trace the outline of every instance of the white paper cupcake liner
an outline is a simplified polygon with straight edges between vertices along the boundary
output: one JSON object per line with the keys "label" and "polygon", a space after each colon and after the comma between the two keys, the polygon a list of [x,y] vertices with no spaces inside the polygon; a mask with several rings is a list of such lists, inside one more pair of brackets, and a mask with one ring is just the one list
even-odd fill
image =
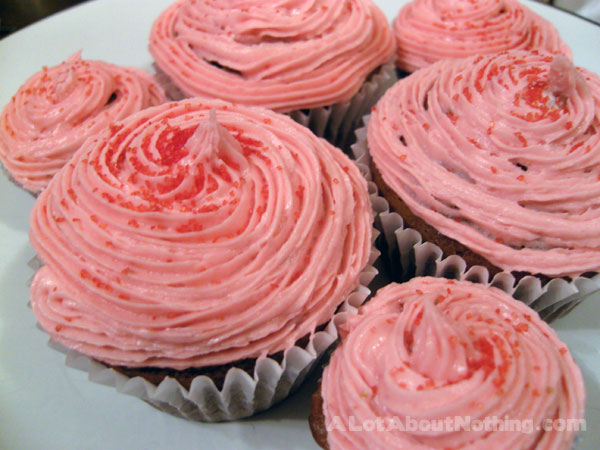
{"label": "white paper cupcake liner", "polygon": [[[137,397],[162,411],[190,420],[207,422],[230,421],[250,416],[260,411],[267,409],[284,399],[299,387],[327,350],[338,338],[337,326],[345,321],[347,314],[354,314],[359,306],[372,294],[368,286],[378,273],[373,265],[381,254],[373,244],[368,263],[359,276],[359,285],[338,308],[337,312],[321,331],[314,332],[306,345],[300,346],[296,345],[285,351],[281,363],[270,357],[259,357],[255,363],[254,375],[250,375],[240,368],[232,367],[226,374],[222,389],[218,389],[212,379],[205,375],[198,376],[193,379],[189,390],[173,378],[167,377],[157,386],[139,376],[129,377],[74,350],[68,349],[50,339],[49,346],[66,354],[66,365],[87,372],[89,380],[101,384],[114,387],[117,391]],[[35,256],[27,265],[36,270],[43,264]],[[374,243],[380,233],[374,228],[372,239]]]}
{"label": "white paper cupcake liner", "polygon": [[[510,272],[500,272],[490,279],[490,275],[487,269],[481,266],[469,266],[459,255],[445,255],[439,246],[423,241],[419,231],[405,227],[401,215],[391,211],[387,200],[377,195],[372,195],[373,208],[377,212],[375,226],[381,233],[378,244],[393,281],[402,282],[418,276],[442,277],[459,280],[467,280],[500,288],[536,311],[547,323],[565,315],[587,297],[600,290],[600,274],[590,277],[579,277],[569,282],[562,278],[555,278],[543,285],[540,279],[532,275],[523,277],[518,282]],[[351,148],[353,156],[370,184],[370,192],[377,192],[377,187],[373,181],[370,169],[370,157],[366,141],[366,125],[370,117],[364,117],[365,126],[356,131],[357,141]]]}
{"label": "white paper cupcake liner", "polygon": [[289,114],[295,121],[311,129],[315,135],[324,138],[337,147],[348,151],[355,138],[354,131],[361,126],[363,118],[370,110],[389,87],[397,81],[397,77],[394,63],[390,62],[381,66],[369,76],[358,92],[350,100],[329,106],[293,111]]}

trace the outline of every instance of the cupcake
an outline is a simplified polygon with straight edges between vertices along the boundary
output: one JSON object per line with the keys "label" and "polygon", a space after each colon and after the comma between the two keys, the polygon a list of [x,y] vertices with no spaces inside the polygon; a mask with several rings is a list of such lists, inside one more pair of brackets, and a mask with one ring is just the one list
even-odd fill
{"label": "cupcake", "polygon": [[174,3],[159,16],[152,28],[149,47],[159,71],[179,91],[174,96],[220,98],[240,104],[265,107],[280,112],[291,114],[293,118],[310,127],[317,134],[342,147],[353,135],[354,127],[382,93],[395,79],[393,64],[388,64],[393,58],[395,44],[391,29],[383,12],[369,0],[319,0],[310,2],[185,0]]}
{"label": "cupcake", "polygon": [[531,274],[544,283],[559,278],[576,281],[581,277],[591,277],[600,272],[600,169],[600,77],[581,68],[575,68],[566,57],[534,52],[512,51],[489,56],[439,62],[400,81],[388,91],[374,109],[368,124],[367,139],[375,181],[393,210],[402,215],[404,226],[418,231],[424,240],[438,246],[445,255],[459,255],[469,266],[482,265],[493,276],[502,272],[513,274],[517,280]]}
{"label": "cupcake", "polygon": [[0,113],[0,160],[11,178],[20,186],[34,194],[38,193],[46,187],[52,178],[67,162],[88,137],[101,131],[114,121],[122,119],[138,111],[167,101],[166,95],[151,75],[139,69],[121,67],[101,61],[82,60],[77,52],[60,65],[49,68],[45,67],[26,81]]}
{"label": "cupcake", "polygon": [[479,1],[457,0],[453,1],[413,0],[404,6],[393,21],[393,29],[397,42],[397,56],[396,63],[399,69],[406,74],[428,66],[442,59],[451,58],[462,58],[478,55],[486,55],[514,49],[525,50],[536,50],[565,55],[571,57],[570,49],[561,39],[557,31],[551,23],[515,0],[487,0]]}
{"label": "cupcake", "polygon": [[237,419],[268,407],[296,388],[309,369],[337,335],[331,320],[357,288],[360,303],[369,291],[359,283],[369,283],[368,263],[371,257],[372,215],[366,183],[357,168],[343,153],[284,115],[266,110],[201,99],[192,99],[158,106],[133,115],[87,141],[38,198],[32,211],[30,241],[43,265],[36,273],[30,289],[31,306],[38,321],[54,342],[91,358],[96,372],[108,369],[120,387],[133,380],[126,389],[161,408],[188,418],[211,421]]}
{"label": "cupcake", "polygon": [[323,374],[319,391],[314,395],[310,421],[313,434],[321,447],[331,449],[438,449],[459,448],[512,449],[571,449],[578,426],[582,428],[585,398],[582,375],[565,344],[560,341],[556,334],[535,312],[498,289],[482,285],[439,278],[415,278],[406,284],[389,284],[344,324],[342,338]]}

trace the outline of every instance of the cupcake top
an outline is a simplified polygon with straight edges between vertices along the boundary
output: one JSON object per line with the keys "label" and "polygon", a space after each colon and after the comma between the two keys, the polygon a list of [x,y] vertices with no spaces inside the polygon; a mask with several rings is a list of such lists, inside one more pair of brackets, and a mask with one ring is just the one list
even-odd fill
{"label": "cupcake top", "polygon": [[545,274],[552,277],[572,276],[600,270],[600,77],[581,68],[575,68],[566,57],[522,51],[514,51],[483,57],[442,61],[415,73],[394,85],[377,104],[368,126],[368,145],[374,162],[384,181],[416,215],[444,235],[456,240],[503,270]]}
{"label": "cupcake top", "polygon": [[[331,449],[395,449],[468,448],[511,449],[515,448],[570,449],[575,436],[575,432],[554,430],[545,423],[549,419],[583,419],[585,392],[581,373],[568,350],[555,333],[534,311],[497,288],[439,278],[416,278],[406,284],[389,284],[344,325],[345,332],[323,375],[321,387],[328,442]],[[510,420],[522,424],[522,431],[509,432],[504,429],[462,429],[458,418],[465,421]],[[417,423],[442,424],[426,430],[410,424],[410,419]],[[366,425],[378,419],[381,424],[379,429]],[[363,425],[364,431],[355,431]]]}
{"label": "cupcake top", "polygon": [[395,46],[391,29],[384,14],[369,0],[296,0],[292,1],[270,0],[180,0],[173,4],[159,16],[152,28],[149,48],[158,66],[185,95],[220,98],[242,104],[262,106],[282,112],[329,105],[348,100],[354,95],[372,71],[392,58]]}
{"label": "cupcake top", "polygon": [[412,72],[445,58],[461,58],[477,55],[485,55],[513,49],[536,50],[558,53],[571,57],[570,49],[561,39],[557,31],[551,23],[515,0],[453,0],[413,0],[402,8],[392,24],[397,43],[397,64],[403,71]]}
{"label": "cupcake top", "polygon": [[166,104],[137,113],[88,141],[38,198],[32,211],[30,240],[44,265],[36,274],[30,290],[31,306],[41,326],[59,343],[115,366],[184,368],[218,365],[247,358],[254,358],[284,350],[328,320],[357,284],[371,250],[372,214],[366,183],[357,168],[342,152],[285,116],[264,109],[240,107],[222,102],[193,100]]}
{"label": "cupcake top", "polygon": [[149,74],[139,69],[121,67],[100,61],[83,60],[77,52],[64,62],[36,73],[23,84],[0,114],[0,160],[17,183],[32,193],[37,193],[45,188],[55,173],[59,171],[88,137],[104,129],[111,123],[150,106],[161,104],[167,100],[163,91]]}

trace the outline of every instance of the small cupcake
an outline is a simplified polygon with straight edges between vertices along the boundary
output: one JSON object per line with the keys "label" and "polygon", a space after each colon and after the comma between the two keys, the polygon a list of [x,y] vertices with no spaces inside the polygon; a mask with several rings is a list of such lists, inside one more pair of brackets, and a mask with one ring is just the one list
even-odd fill
{"label": "small cupcake", "polygon": [[315,439],[325,449],[437,449],[460,448],[493,449],[571,449],[578,427],[583,425],[585,391],[582,376],[568,349],[555,333],[535,312],[498,289],[473,283],[435,278],[416,278],[407,283],[388,285],[344,324],[342,338],[323,374],[320,389],[313,398],[310,422]]}
{"label": "small cupcake", "polygon": [[[31,213],[31,242],[43,264],[34,277],[30,292],[33,313],[52,340],[102,363],[91,365],[101,371],[110,368],[120,386],[134,379],[126,389],[163,409],[191,419],[214,421],[236,419],[268,407],[292,391],[336,336],[331,319],[359,285],[370,281],[365,271],[371,257],[372,213],[366,183],[354,164],[341,152],[286,116],[259,108],[240,107],[223,102],[194,99],[153,107],[134,115],[89,140],[39,196]],[[369,291],[362,286],[359,303]]]}
{"label": "small cupcake", "polygon": [[161,73],[180,91],[179,96],[217,98],[245,105],[260,106],[286,113],[341,147],[352,137],[354,127],[377,99],[395,80],[392,60],[395,48],[392,31],[383,12],[369,0],[320,0],[309,2],[251,1],[179,0],[161,14],[152,27],[149,48]]}
{"label": "small cupcake", "polygon": [[502,272],[511,272],[517,280],[532,274],[544,283],[557,278],[594,277],[600,270],[600,77],[583,69],[574,67],[566,57],[522,51],[512,51],[484,57],[441,61],[400,81],[386,93],[374,110],[368,123],[367,138],[375,181],[393,210],[401,214],[406,227],[417,230],[425,240],[438,246],[445,255],[459,255],[468,266],[481,265],[493,276]]}
{"label": "small cupcake", "polygon": [[489,0],[477,1],[459,0],[453,1],[413,0],[402,8],[392,23],[397,43],[397,67],[406,74],[428,66],[442,59],[451,58],[455,59],[478,55],[486,55],[514,49],[527,50],[536,50],[565,55],[571,57],[570,49],[561,39],[557,31],[551,23],[515,0]]}
{"label": "small cupcake", "polygon": [[88,137],[103,130],[111,123],[148,107],[161,104],[167,100],[165,93],[150,74],[136,68],[124,68],[100,61],[82,60],[77,52],[64,62],[54,67],[45,67],[26,81],[0,113],[0,159],[11,178],[19,185],[33,194],[37,194],[46,187],[51,179],[66,163]]}

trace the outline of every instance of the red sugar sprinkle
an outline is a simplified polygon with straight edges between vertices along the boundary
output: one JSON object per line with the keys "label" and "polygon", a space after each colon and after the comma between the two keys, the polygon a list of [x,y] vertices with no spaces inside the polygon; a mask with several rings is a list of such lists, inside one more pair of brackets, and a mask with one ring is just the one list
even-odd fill
{"label": "red sugar sprinkle", "polygon": [[471,138],[467,138],[468,141],[477,148],[480,149],[482,149],[482,147],[475,139]]}
{"label": "red sugar sprinkle", "polygon": [[415,319],[414,325],[417,326],[421,323],[424,312],[423,310],[420,310]]}
{"label": "red sugar sprinkle", "polygon": [[472,96],[468,87],[465,87],[463,90],[463,94],[469,103],[470,102],[472,101]]}
{"label": "red sugar sprinkle", "polygon": [[446,115],[453,124],[454,125],[456,125],[458,118],[458,116],[456,116],[451,112],[446,113]]}
{"label": "red sugar sprinkle", "polygon": [[514,134],[524,147],[528,145],[528,143],[526,139],[522,134],[521,132],[515,132]]}
{"label": "red sugar sprinkle", "polygon": [[524,175],[519,175],[517,178],[517,180],[522,181],[522,182],[526,180],[525,179]]}
{"label": "red sugar sprinkle", "polygon": [[516,331],[519,332],[527,332],[529,328],[529,325],[526,323],[519,323],[515,328]]}
{"label": "red sugar sprinkle", "polygon": [[584,142],[579,142],[579,143],[572,146],[568,153],[570,154],[576,151],[579,147],[583,146]]}

